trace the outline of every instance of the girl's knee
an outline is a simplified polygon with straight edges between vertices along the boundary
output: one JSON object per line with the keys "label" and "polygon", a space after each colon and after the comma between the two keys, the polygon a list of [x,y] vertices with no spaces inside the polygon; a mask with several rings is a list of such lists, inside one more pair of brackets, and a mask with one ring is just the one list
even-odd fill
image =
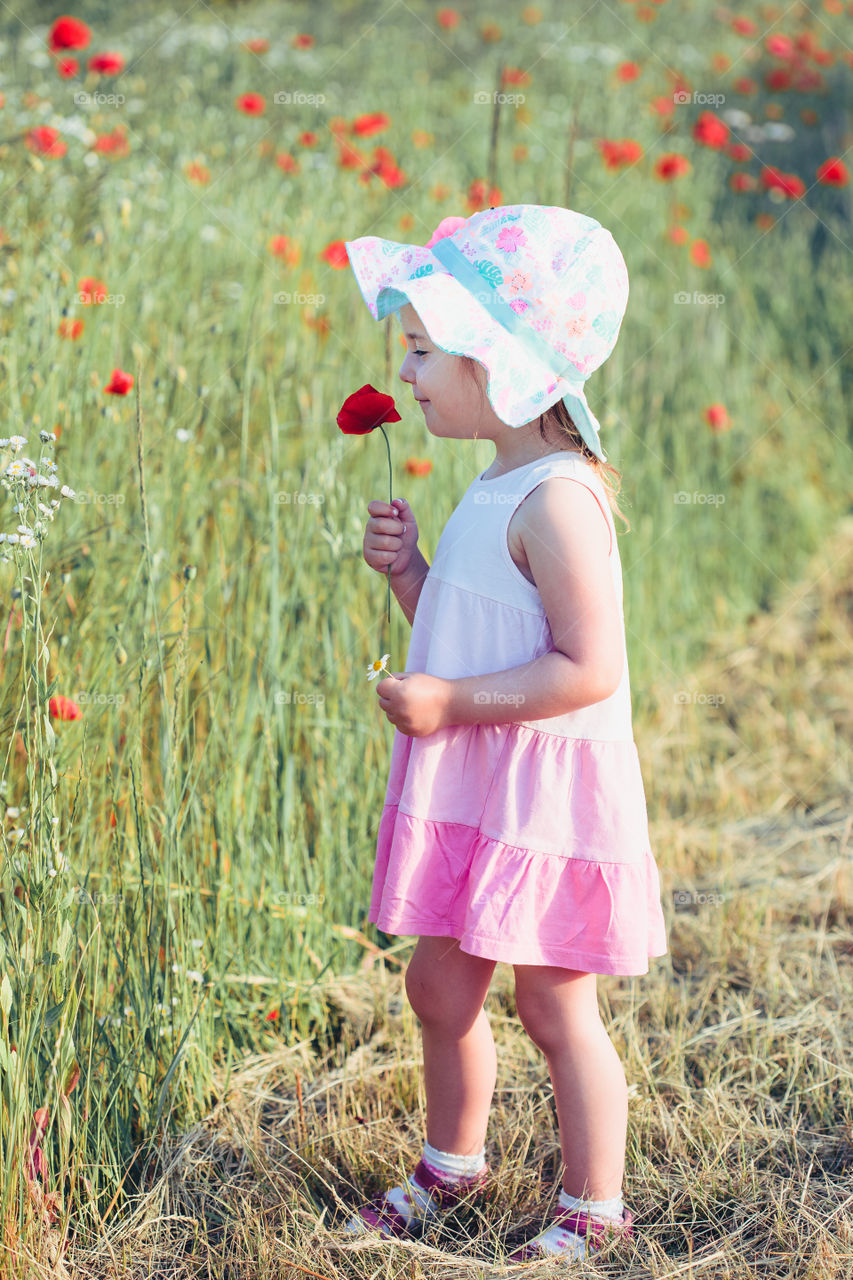
{"label": "girl's knee", "polygon": [[536,966],[515,966],[515,995],[516,1011],[524,1029],[536,1045],[546,1054],[556,1046],[563,1047],[568,1039],[584,1036],[601,1023],[597,999],[596,975],[577,971]]}
{"label": "girl's knee", "polygon": [[421,1022],[441,1026],[452,1034],[463,1035],[470,1029],[483,1006],[495,963],[461,952],[455,939],[438,938],[422,938],[407,967],[405,978],[406,992],[413,1011]]}

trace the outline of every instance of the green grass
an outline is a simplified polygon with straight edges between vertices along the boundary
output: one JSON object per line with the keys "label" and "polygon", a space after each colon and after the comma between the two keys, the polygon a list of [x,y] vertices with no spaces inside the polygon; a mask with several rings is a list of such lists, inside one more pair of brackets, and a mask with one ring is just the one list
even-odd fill
{"label": "green grass", "polygon": [[[0,935],[12,994],[10,1029],[26,1047],[18,1081],[3,1073],[0,1107],[6,1239],[27,1238],[29,1199],[15,1153],[38,1106],[49,1105],[51,1186],[61,1185],[83,1231],[123,1200],[120,1184],[135,1149],[207,1113],[217,1071],[283,1040],[334,1037],[347,1018],[330,1005],[327,982],[390,943],[365,921],[392,731],[378,714],[366,663],[386,650],[401,669],[409,626],[396,605],[390,628],[384,623],[385,583],[360,557],[367,501],[388,495],[385,450],[378,439],[343,438],[334,423],[344,396],[367,381],[397,396],[404,419],[390,429],[395,495],[408,497],[427,558],[470,478],[491,461],[490,446],[434,441],[396,378],[402,352],[374,323],[349,270],[337,271],[318,256],[331,240],[374,234],[423,243],[446,214],[465,212],[465,193],[474,178],[494,177],[504,203],[562,203],[571,105],[578,102],[571,206],[607,225],[625,254],[632,288],[627,314],[613,357],[589,381],[607,452],[622,475],[622,502],[632,530],[620,538],[636,739],[651,754],[668,700],[693,685],[711,637],[732,634],[772,607],[824,544],[849,506],[849,192],[814,187],[814,168],[839,153],[838,124],[849,112],[851,70],[841,57],[843,28],[823,12],[810,23],[824,44],[838,53],[824,93],[771,95],[796,133],[796,164],[810,191],[802,202],[736,195],[726,185],[734,164],[689,136],[699,107],[677,107],[670,134],[645,104],[654,95],[672,93],[668,69],[687,74],[695,90],[726,93],[760,122],[771,94],[742,99],[730,87],[772,64],[757,42],[758,64],[746,62],[747,43],[684,2],[663,5],[654,24],[639,23],[628,5],[594,5],[575,27],[556,5],[543,5],[541,23],[499,3],[485,16],[503,27],[503,39],[485,43],[473,19],[440,33],[431,6],[141,6],[74,9],[94,28],[94,49],[120,49],[129,60],[122,76],[99,87],[125,95],[125,104],[94,110],[74,106],[82,81],[61,81],[51,66],[32,65],[55,13],[31,7],[30,31],[8,11],[0,117],[0,432],[27,437],[37,457],[39,428],[62,427],[54,455],[61,481],[92,500],[65,501],[35,564],[32,608],[20,630],[11,620],[0,685],[7,804],[23,808],[18,823],[7,820],[7,852],[0,871]],[[34,852],[44,850],[45,780],[15,747],[18,732],[40,745],[37,709],[55,679],[57,693],[84,695],[81,721],[55,723],[58,780],[52,803],[68,866],[37,899]],[[409,181],[399,190],[338,168],[328,122],[384,109],[391,127],[362,148],[392,148]],[[524,113],[503,111],[495,174],[487,173],[492,112],[471,99],[494,85],[500,64],[530,70]],[[706,743],[700,732],[671,776],[647,780],[652,819],[674,803],[689,811]],[[131,154],[87,165],[85,144],[63,123],[75,113],[99,133],[126,124]],[[645,159],[619,174],[604,169],[593,140],[634,136]],[[707,270],[666,239],[675,201],[692,238],[707,238],[714,260]],[[56,118],[69,152],[35,159],[19,135]],[[643,65],[640,79],[614,86],[611,65],[576,50],[610,47]],[[692,161],[690,178],[663,186],[651,176],[654,158],[677,149]],[[71,1138],[59,1133],[57,1096],[70,1063],[80,1062],[82,1078],[71,1095]],[[134,394],[121,400],[102,391],[115,366],[134,374],[141,392],[141,435]],[[84,307],[75,301],[78,280],[100,277],[121,303]],[[42,690],[21,674],[35,655],[34,627],[50,637]],[[756,143],[749,168],[788,166],[788,144]],[[266,250],[272,234],[287,234],[302,248],[297,267],[286,267]],[[8,836],[16,824],[30,843],[30,870],[17,874]],[[326,94],[322,107],[284,108],[273,101],[277,91]],[[703,419],[706,406],[724,402],[734,425],[713,437]],[[266,114],[248,118],[233,107],[238,92],[262,92]],[[315,310],[273,301],[283,291],[323,294]],[[750,10],[762,32],[806,26]],[[0,565],[8,609],[21,582],[12,563]],[[269,35],[272,51],[258,58],[240,47],[252,35]],[[725,296],[721,305],[673,302],[692,291]],[[63,318],[85,320],[75,342],[57,336]],[[184,177],[195,159],[211,170],[205,188]],[[716,50],[742,61],[724,74],[710,71]],[[426,478],[403,471],[408,456],[430,457]],[[292,50],[290,38],[303,30],[317,37],[313,50]],[[302,173],[285,175],[275,154],[293,151]],[[732,792],[733,815],[748,813],[751,795]],[[676,866],[677,851],[656,847],[662,869]],[[676,494],[721,495],[722,501],[676,502]],[[315,149],[299,148],[302,129],[320,136]],[[803,125],[799,111],[813,107],[819,126]],[[411,139],[417,128],[433,133],[425,149]],[[771,211],[779,220],[769,231],[754,222]],[[69,945],[51,951],[68,920]],[[8,495],[3,530],[16,527]],[[306,322],[328,318],[325,337]]]}

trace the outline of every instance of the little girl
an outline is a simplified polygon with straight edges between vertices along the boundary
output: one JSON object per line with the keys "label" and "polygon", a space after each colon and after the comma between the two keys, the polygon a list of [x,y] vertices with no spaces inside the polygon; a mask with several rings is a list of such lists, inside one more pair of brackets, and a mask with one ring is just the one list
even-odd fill
{"label": "little girl", "polygon": [[406,989],[423,1038],[427,1125],[423,1155],[410,1177],[359,1209],[346,1228],[404,1237],[472,1194],[482,1194],[488,1175],[484,1142],[496,1074],[496,1052],[484,1005],[496,961],[513,964],[518,1019],[546,1057],[555,1095],[564,1168],[558,1213],[545,1229],[510,1255],[511,1260],[585,1256],[609,1233],[631,1235],[632,1214],[621,1201],[627,1124],[627,1088],[622,1065],[599,1017],[595,975],[642,975],[667,949],[657,865],[649,845],[646,806],[632,723],[619,556],[610,493],[602,481],[604,454],[582,384],[613,350],[627,303],[628,273],[613,236],[593,219],[560,207],[511,205],[443,221],[425,247],[366,237],[345,243],[350,263],[374,319],[397,312],[409,347],[399,375],[410,386],[431,434],[455,443],[483,437],[496,445],[494,461],[470,486],[442,532],[431,566],[419,551],[416,517],[405,499],[369,502],[363,553],[370,568],[390,575],[396,597],[413,628],[405,670],[376,683],[380,706],[395,730],[385,806],[380,821],[369,919],[385,932],[420,936],[406,973]]}

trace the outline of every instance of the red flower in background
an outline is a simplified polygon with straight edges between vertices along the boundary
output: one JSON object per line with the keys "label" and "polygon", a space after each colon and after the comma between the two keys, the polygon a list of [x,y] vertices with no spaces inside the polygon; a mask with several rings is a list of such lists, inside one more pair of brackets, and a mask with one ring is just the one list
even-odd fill
{"label": "red flower in background", "polygon": [[606,168],[611,169],[618,169],[637,162],[643,157],[643,148],[638,142],[632,139],[626,138],[619,140],[599,140],[595,143],[599,149]]}
{"label": "red flower in background", "polygon": [[117,368],[113,370],[110,383],[105,386],[102,390],[106,393],[121,395],[126,395],[132,388],[134,381],[133,376]]}
{"label": "red flower in background", "polygon": [[636,80],[640,74],[640,66],[635,62],[631,61],[627,61],[619,64],[616,71],[617,79],[622,82],[628,82]]}
{"label": "red flower in background", "polygon": [[91,277],[84,277],[78,281],[79,300],[84,306],[103,302],[107,296],[107,287],[101,280]]}
{"label": "red flower in background", "polygon": [[738,143],[732,143],[727,149],[727,153],[733,161],[740,163],[749,161],[752,155],[751,149],[746,144]]}
{"label": "red flower in background", "polygon": [[691,167],[689,160],[683,155],[679,153],[665,153],[659,157],[654,166],[654,176],[663,181],[671,181],[689,172]]}
{"label": "red flower in background", "polygon": [[849,182],[849,172],[843,161],[838,157],[830,157],[819,166],[816,172],[816,178],[819,183],[832,186],[846,186]]}
{"label": "red flower in background", "polygon": [[709,247],[706,240],[700,238],[693,241],[690,247],[689,254],[691,261],[697,266],[701,268],[706,268],[710,266],[712,261]]}
{"label": "red flower in background", "polygon": [[276,156],[276,163],[284,172],[291,173],[300,173],[300,167],[298,161],[289,153],[281,153]]}
{"label": "red flower in background", "polygon": [[506,67],[503,72],[501,81],[502,87],[516,85],[522,87],[527,87],[530,83],[530,78],[529,73],[520,69],[512,67]]}
{"label": "red flower in background", "polygon": [[767,166],[761,171],[760,178],[762,186],[766,189],[779,191],[788,198],[798,198],[805,194],[805,184],[800,178],[793,174],[787,174],[772,166]]}
{"label": "red flower in background", "polygon": [[367,434],[377,428],[381,423],[400,421],[400,416],[396,409],[393,397],[378,391],[370,384],[366,384],[345,400],[337,416],[337,423],[341,431],[347,434],[361,435]]}
{"label": "red flower in background", "polygon": [[261,94],[251,92],[238,96],[235,100],[235,105],[237,109],[248,115],[258,116],[264,113],[266,106],[265,98]]}
{"label": "red flower in background", "polygon": [[71,57],[58,60],[56,64],[56,70],[61,78],[70,78],[76,75],[79,70],[79,64],[78,59]]}
{"label": "red flower in background", "polygon": [[353,121],[352,132],[356,135],[362,137],[372,136],[387,129],[391,122],[389,116],[383,112],[376,112],[359,116]]}
{"label": "red flower in background", "polygon": [[248,51],[257,54],[262,54],[268,52],[270,48],[270,41],[265,38],[260,37],[250,39],[244,43],[244,48]]}
{"label": "red flower in background", "polygon": [[728,141],[730,132],[728,126],[711,111],[703,111],[694,124],[692,134],[693,138],[701,144],[714,149],[722,148]]}
{"label": "red flower in background", "polygon": [[84,22],[71,16],[63,15],[55,20],[51,28],[48,38],[48,46],[52,53],[67,49],[79,49],[87,47],[91,40],[91,30]]}
{"label": "red flower in background", "polygon": [[329,243],[320,254],[319,256],[326,261],[329,266],[335,269],[346,269],[349,265],[349,260],[345,245],[345,241],[341,239]]}
{"label": "red flower in background", "polygon": [[460,19],[458,12],[451,8],[442,8],[437,11],[436,15],[436,19],[439,25],[446,30],[450,30],[454,29],[459,25]]}
{"label": "red flower in background", "polygon": [[60,322],[58,329],[58,336],[71,340],[76,340],[83,333],[84,321],[78,318],[63,318]]}
{"label": "red flower in background", "polygon": [[432,469],[432,462],[428,459],[415,458],[413,457],[406,460],[405,464],[405,470],[407,474],[415,476],[421,476],[429,474]]}
{"label": "red flower in background", "polygon": [[747,17],[737,17],[732,24],[732,30],[737,34],[746,37],[750,37],[756,35],[758,31],[757,25]]}
{"label": "red flower in background", "polygon": [[704,412],[704,417],[712,431],[719,433],[730,429],[732,422],[724,405],[720,403],[715,403],[708,406]]}
{"label": "red flower in background", "polygon": [[64,721],[82,718],[82,711],[78,704],[71,699],[63,695],[56,695],[49,700],[49,714],[53,717]]}
{"label": "red flower in background", "polygon": [[294,36],[291,42],[292,47],[297,48],[311,48],[314,44],[316,39],[311,35],[306,33],[302,33]]}
{"label": "red flower in background", "polygon": [[124,56],[117,52],[104,52],[90,57],[87,65],[89,71],[104,75],[117,75],[124,69],[125,63]]}
{"label": "red flower in background", "polygon": [[781,59],[787,60],[792,59],[795,55],[795,48],[793,40],[788,36],[781,33],[776,33],[767,37],[765,41],[765,48],[770,55]]}
{"label": "red flower in background", "polygon": [[485,207],[497,206],[503,203],[502,191],[496,186],[489,188],[484,179],[475,179],[470,183],[466,198],[466,204],[469,215],[482,210]]}
{"label": "red flower in background", "polygon": [[57,130],[49,126],[36,126],[28,131],[25,140],[25,144],[31,152],[56,158],[63,156],[67,151],[67,144],[61,139]]}

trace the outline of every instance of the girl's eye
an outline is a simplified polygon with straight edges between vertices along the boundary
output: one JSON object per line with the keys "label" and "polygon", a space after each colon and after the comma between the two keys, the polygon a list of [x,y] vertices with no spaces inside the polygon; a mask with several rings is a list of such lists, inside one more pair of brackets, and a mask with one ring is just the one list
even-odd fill
{"label": "girl's eye", "polygon": [[428,354],[428,352],[421,350],[415,350],[413,353],[416,355],[423,355]]}

